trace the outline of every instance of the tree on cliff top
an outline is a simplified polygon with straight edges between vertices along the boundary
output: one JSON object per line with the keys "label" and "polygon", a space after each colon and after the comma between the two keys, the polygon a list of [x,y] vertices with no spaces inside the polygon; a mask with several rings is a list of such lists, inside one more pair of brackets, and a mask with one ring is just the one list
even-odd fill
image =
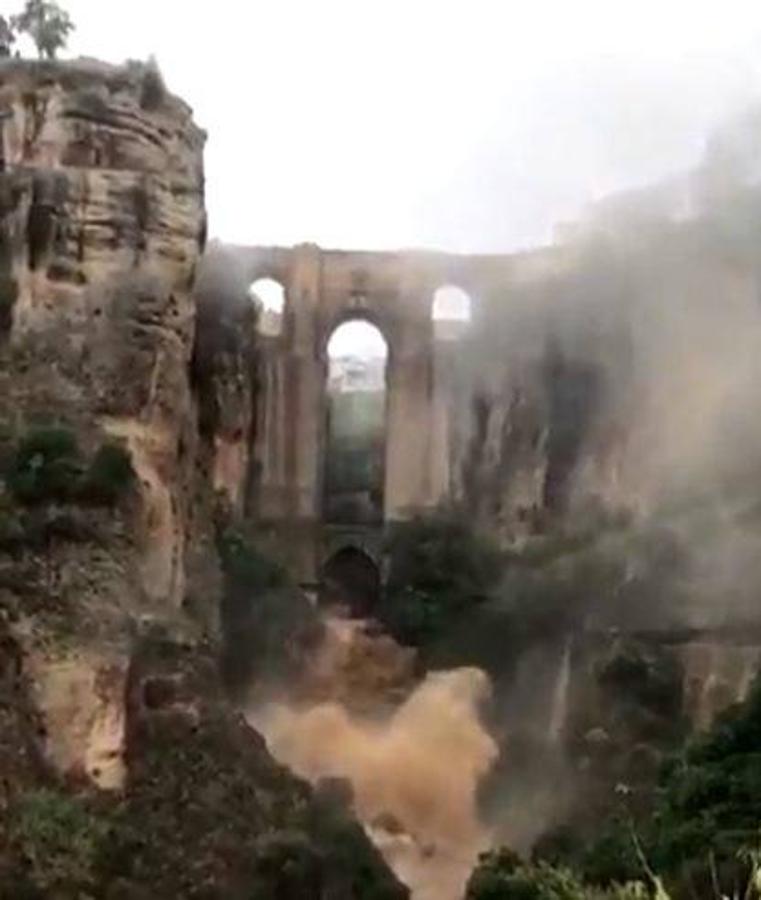
{"label": "tree on cliff top", "polygon": [[0,15],[0,58],[5,58],[10,57],[13,45],[15,41],[15,35],[10,23],[5,16]]}
{"label": "tree on cliff top", "polygon": [[67,42],[69,33],[75,28],[68,13],[52,0],[27,0],[23,12],[11,18],[11,26],[16,32],[29,35],[37,47],[39,58],[54,59],[58,50],[64,48]]}

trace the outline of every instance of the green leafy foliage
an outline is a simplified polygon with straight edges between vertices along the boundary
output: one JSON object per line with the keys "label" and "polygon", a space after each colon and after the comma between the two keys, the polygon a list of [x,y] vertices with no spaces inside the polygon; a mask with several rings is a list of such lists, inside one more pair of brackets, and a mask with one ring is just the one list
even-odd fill
{"label": "green leafy foliage", "polygon": [[445,631],[458,615],[485,600],[495,588],[502,570],[502,557],[497,547],[487,539],[477,534],[463,522],[453,518],[423,518],[395,525],[389,536],[387,550],[390,562],[386,594],[381,605],[380,617],[396,637],[408,644],[419,645],[429,642]]}
{"label": "green leafy foliage", "polygon": [[86,896],[88,889],[92,889],[100,843],[106,834],[107,824],[103,818],[96,816],[80,799],[52,789],[42,788],[23,794],[15,809],[11,825],[12,838],[27,863],[30,886],[41,892],[40,896]]}
{"label": "green leafy foliage", "polygon": [[255,542],[234,528],[227,528],[218,537],[218,549],[224,580],[221,614],[223,638],[222,670],[227,687],[234,692],[246,690],[255,683],[269,680],[288,681],[303,663],[306,648],[320,638],[321,628],[317,615],[302,592],[292,584],[284,567],[256,546]]}
{"label": "green leafy foliage", "polygon": [[624,814],[616,814],[603,824],[596,839],[589,844],[577,845],[573,850],[578,869],[589,882],[600,885],[609,885],[616,882],[635,878],[642,875],[642,863],[637,854],[631,818]]}
{"label": "green leafy foliage", "polygon": [[83,502],[113,507],[126,493],[135,482],[135,474],[129,452],[120,442],[108,441],[100,446],[88,465],[82,455],[74,432],[62,425],[32,429],[8,450],[9,442],[0,440],[0,462],[0,474],[4,475],[9,494],[18,504],[33,505],[57,502]]}
{"label": "green leafy foliage", "polygon": [[108,506],[114,506],[134,483],[136,477],[129,452],[121,443],[106,442],[98,449],[82,479],[78,492],[79,496],[91,502]]}
{"label": "green leafy foliage", "polygon": [[23,10],[20,14],[11,17],[11,28],[19,34],[28,34],[35,44],[40,58],[54,59],[59,51],[66,46],[70,32],[74,30],[74,25],[68,13],[52,0],[27,0]]}
{"label": "green leafy foliage", "polygon": [[[761,831],[761,680],[757,680],[746,702],[725,712],[708,732],[691,740],[682,754],[673,758],[663,773],[661,791],[654,818],[651,855],[656,864],[666,873],[684,877],[688,873],[692,881],[718,880],[728,891],[747,876],[747,852],[758,848]],[[717,871],[708,872],[709,858]]]}
{"label": "green leafy foliage", "polygon": [[6,485],[14,498],[21,503],[35,503],[67,500],[73,496],[82,468],[82,461],[76,438],[72,431],[63,427],[47,427],[33,430],[22,439],[17,448],[6,476]]}
{"label": "green leafy foliage", "polygon": [[[483,854],[468,883],[466,900],[645,900],[652,895],[641,882],[632,882],[622,885],[614,885],[603,891],[583,883],[570,869],[550,865],[542,862],[532,865],[523,863],[517,855],[505,847]],[[669,900],[666,896],[659,900]]]}
{"label": "green leafy foliage", "polygon": [[262,739],[220,699],[214,660],[197,646],[189,649],[155,636],[143,639],[134,659],[141,686],[183,683],[198,702],[191,716],[174,695],[164,706],[147,705],[135,711],[128,783],[124,792],[101,792],[83,788],[76,794],[48,785],[13,792],[0,820],[0,899],[8,900],[99,900],[103,898],[239,898],[249,900],[313,900],[329,896],[338,900],[403,900],[407,895],[344,805],[318,795],[271,758]]}
{"label": "green leafy foliage", "polygon": [[643,867],[635,848],[635,835],[649,864],[659,873],[673,898],[735,896],[754,897],[757,854],[761,838],[761,680],[754,687],[746,702],[727,711],[707,733],[694,737],[663,766],[652,809],[636,812],[624,809],[600,825],[594,838],[586,842],[576,841],[555,842],[545,839],[534,851],[545,860],[570,865],[589,882],[604,885],[634,877]]}
{"label": "green leafy foliage", "polygon": [[220,534],[217,544],[223,571],[231,587],[237,590],[248,592],[264,591],[283,587],[289,583],[288,575],[284,567],[260,550],[241,532],[233,528],[227,528]]}

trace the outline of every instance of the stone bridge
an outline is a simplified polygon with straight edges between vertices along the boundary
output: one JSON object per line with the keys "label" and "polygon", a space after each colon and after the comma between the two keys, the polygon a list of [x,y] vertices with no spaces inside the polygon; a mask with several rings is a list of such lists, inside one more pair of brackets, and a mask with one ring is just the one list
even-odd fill
{"label": "stone bridge", "polygon": [[[434,320],[432,304],[438,288],[449,286],[461,289],[470,299],[470,327],[477,323],[486,303],[504,300],[510,284],[546,276],[553,259],[547,250],[528,254],[465,256],[423,251],[373,252],[324,250],[308,243],[291,248],[271,247],[234,248],[251,284],[266,277],[283,286],[284,306],[261,343],[254,468],[257,474],[253,503],[257,519],[268,526],[286,546],[295,569],[306,583],[318,581],[326,559],[346,545],[358,547],[378,564],[383,525],[437,507],[450,493],[449,443],[452,390],[447,359],[456,333],[445,334],[454,323]],[[378,327],[387,344],[385,446],[382,523],[355,528],[325,521],[323,499],[327,405],[328,341],[337,327],[348,320],[364,320]]]}

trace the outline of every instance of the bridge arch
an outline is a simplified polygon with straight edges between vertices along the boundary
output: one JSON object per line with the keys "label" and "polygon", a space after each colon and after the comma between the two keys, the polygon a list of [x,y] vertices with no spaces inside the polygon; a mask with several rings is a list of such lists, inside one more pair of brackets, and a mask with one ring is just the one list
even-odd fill
{"label": "bridge arch", "polygon": [[249,296],[259,308],[259,314],[257,327],[260,334],[269,337],[276,337],[281,334],[286,310],[286,292],[282,283],[274,278],[266,276],[257,278],[251,283],[248,292]]}
{"label": "bridge arch", "polygon": [[364,319],[346,319],[334,328],[325,347],[327,356],[323,487],[323,519],[328,523],[340,525],[378,525],[384,520],[385,458],[387,438],[387,387],[388,343],[378,327]]}
{"label": "bridge arch", "polygon": [[457,339],[470,324],[472,317],[472,300],[469,294],[457,284],[447,283],[440,286],[434,291],[431,303],[431,316],[433,321],[435,338],[441,340],[450,340]]}
{"label": "bridge arch", "polygon": [[392,323],[388,318],[370,307],[356,306],[349,304],[333,315],[324,322],[319,341],[318,354],[326,364],[329,360],[329,354],[328,349],[331,341],[337,331],[347,324],[364,325],[378,332],[382,338],[386,347],[387,362],[389,365],[394,353],[395,336]]}
{"label": "bridge arch", "polygon": [[353,543],[344,545],[329,556],[323,565],[320,574],[318,601],[321,605],[328,607],[339,607],[346,610],[353,616],[363,618],[371,616],[376,609],[381,598],[382,581],[380,568],[372,556],[363,549]]}

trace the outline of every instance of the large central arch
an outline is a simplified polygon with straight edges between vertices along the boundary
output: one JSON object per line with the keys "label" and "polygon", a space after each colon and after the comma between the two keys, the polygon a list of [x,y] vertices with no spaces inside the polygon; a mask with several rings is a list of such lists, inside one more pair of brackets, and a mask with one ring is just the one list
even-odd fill
{"label": "large central arch", "polygon": [[326,346],[327,369],[322,520],[329,525],[381,525],[384,520],[386,435],[387,431],[387,389],[388,345],[380,329],[363,318],[347,318],[332,331]]}

